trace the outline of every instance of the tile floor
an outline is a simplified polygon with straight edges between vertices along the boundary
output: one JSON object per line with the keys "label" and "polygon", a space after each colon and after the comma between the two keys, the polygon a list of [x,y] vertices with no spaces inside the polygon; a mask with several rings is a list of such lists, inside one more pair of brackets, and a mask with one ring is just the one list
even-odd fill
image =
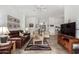
{"label": "tile floor", "polygon": [[47,39],[50,46],[52,50],[48,51],[39,51],[41,50],[37,51],[24,51],[25,47],[26,47],[27,43],[25,45],[22,49],[18,49],[12,54],[67,54],[67,52],[63,47],[58,44],[57,43],[57,36],[50,36],[50,39]]}

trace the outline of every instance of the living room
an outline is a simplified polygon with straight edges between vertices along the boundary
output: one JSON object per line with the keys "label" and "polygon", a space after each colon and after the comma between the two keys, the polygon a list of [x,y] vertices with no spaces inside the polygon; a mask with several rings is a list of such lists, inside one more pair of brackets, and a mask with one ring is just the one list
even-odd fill
{"label": "living room", "polygon": [[[1,54],[7,54],[8,53],[8,54],[74,54],[74,53],[79,53],[76,48],[76,50],[73,50],[74,47],[77,46],[78,49],[78,43],[79,43],[78,37],[79,38],[79,34],[78,33],[79,31],[78,31],[78,25],[79,23],[78,22],[79,22],[79,17],[78,16],[79,16],[78,10],[79,10],[79,6],[78,5],[72,5],[72,6],[71,5],[0,5],[0,52]],[[70,30],[68,34],[66,33],[65,32],[67,32],[67,28],[65,28],[65,25],[63,25],[66,30],[65,32],[63,32],[64,30],[61,31],[61,29],[63,29],[61,26],[62,24],[69,24],[75,22],[76,24],[75,26],[74,25],[71,25],[71,27],[68,28],[75,27],[73,28],[75,30],[69,29]],[[69,43],[66,42],[66,41],[63,40],[63,37],[66,37],[66,39],[68,39],[69,40]],[[70,33],[74,35],[70,35]],[[74,33],[71,33],[71,32],[74,32]],[[65,35],[68,35],[68,36],[65,36]],[[70,38],[70,36],[73,36]],[[73,38],[71,41],[71,38]],[[76,40],[73,40],[73,39],[76,39]],[[61,45],[63,45],[62,47]],[[67,46],[65,46],[66,44]],[[71,46],[74,46],[74,47]],[[77,52],[74,51],[77,51]],[[72,31],[70,32],[70,31]],[[66,47],[64,48],[64,47]],[[69,25],[70,26],[70,25]],[[60,33],[61,33],[61,34]],[[70,40],[69,39],[70,39]],[[63,43],[62,42],[63,42]],[[65,43],[64,43],[65,42]],[[69,45],[69,46],[68,46]]]}

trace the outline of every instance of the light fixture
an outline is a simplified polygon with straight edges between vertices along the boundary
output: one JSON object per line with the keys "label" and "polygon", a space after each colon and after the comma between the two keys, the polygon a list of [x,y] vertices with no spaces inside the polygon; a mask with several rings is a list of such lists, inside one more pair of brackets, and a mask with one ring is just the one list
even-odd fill
{"label": "light fixture", "polygon": [[29,28],[28,27],[24,30],[28,33],[29,32]]}
{"label": "light fixture", "polygon": [[26,32],[27,31],[30,29],[26,28]]}
{"label": "light fixture", "polygon": [[10,34],[9,33],[9,31],[7,27],[0,27],[0,35]]}
{"label": "light fixture", "polygon": [[40,25],[43,25],[43,23],[40,23]]}
{"label": "light fixture", "polygon": [[0,38],[2,43],[6,42],[9,32],[9,31],[7,27],[0,27]]}

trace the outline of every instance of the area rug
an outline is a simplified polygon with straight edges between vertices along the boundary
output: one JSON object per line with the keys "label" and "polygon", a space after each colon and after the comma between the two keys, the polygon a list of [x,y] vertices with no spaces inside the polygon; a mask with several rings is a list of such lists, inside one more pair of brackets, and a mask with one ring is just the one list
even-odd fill
{"label": "area rug", "polygon": [[47,41],[47,39],[44,39],[44,43],[45,44],[41,45],[41,42],[36,42],[35,46],[34,44],[33,46],[33,41],[31,39],[25,49],[25,51],[28,50],[51,50],[51,49]]}

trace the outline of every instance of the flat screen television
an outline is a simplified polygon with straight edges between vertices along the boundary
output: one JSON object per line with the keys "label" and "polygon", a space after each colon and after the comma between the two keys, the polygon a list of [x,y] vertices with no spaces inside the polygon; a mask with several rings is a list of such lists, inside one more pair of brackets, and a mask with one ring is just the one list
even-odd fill
{"label": "flat screen television", "polygon": [[75,38],[76,32],[76,23],[74,22],[70,23],[64,24],[61,25],[61,31],[59,31],[63,34],[69,35],[70,36],[74,36]]}

